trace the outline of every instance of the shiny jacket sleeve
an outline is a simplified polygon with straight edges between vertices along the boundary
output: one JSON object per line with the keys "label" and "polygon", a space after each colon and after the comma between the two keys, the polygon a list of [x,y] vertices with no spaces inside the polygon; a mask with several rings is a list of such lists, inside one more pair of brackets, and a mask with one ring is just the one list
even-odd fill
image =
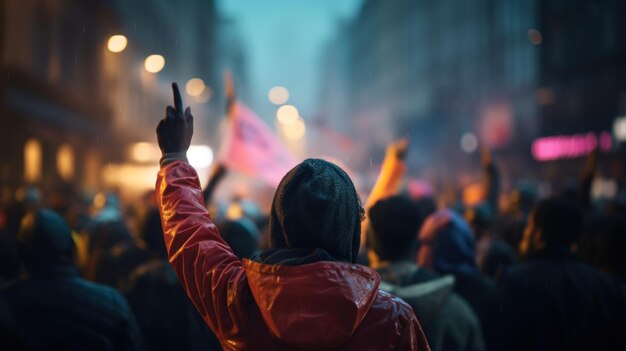
{"label": "shiny jacket sleeve", "polygon": [[425,336],[417,319],[413,314],[404,328],[399,343],[395,349],[400,350],[423,351],[430,351],[426,336]]}
{"label": "shiny jacket sleeve", "polygon": [[217,228],[209,216],[204,204],[202,191],[196,171],[186,162],[176,161],[161,168],[158,174],[156,186],[157,200],[161,216],[165,242],[169,259],[189,297],[205,321],[219,337],[223,330],[230,330],[233,326],[228,311],[228,297],[231,289],[236,289],[239,278],[244,277],[242,263],[222,239]]}

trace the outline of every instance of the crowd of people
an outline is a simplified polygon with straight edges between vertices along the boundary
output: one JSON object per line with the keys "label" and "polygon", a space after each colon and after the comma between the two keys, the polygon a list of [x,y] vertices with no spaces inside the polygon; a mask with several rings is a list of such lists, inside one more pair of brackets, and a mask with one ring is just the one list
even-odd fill
{"label": "crowd of people", "polygon": [[[607,203],[595,204],[589,195],[597,158],[590,154],[577,188],[542,199],[527,182],[502,195],[498,166],[487,151],[483,152],[484,201],[473,205],[440,206],[437,191],[411,191],[405,183],[407,140],[389,145],[379,176],[363,204],[349,176],[339,166],[320,159],[307,159],[286,174],[276,191],[269,215],[240,208],[236,217],[212,210],[215,190],[229,171],[221,164],[215,165],[204,190],[185,156],[193,135],[193,118],[188,107],[184,111],[178,88],[174,85],[174,106],[169,106],[156,134],[163,155],[155,192],[148,193],[130,215],[113,192],[106,197],[105,205],[90,213],[89,202],[63,190],[44,198],[35,187],[26,188],[17,200],[3,207],[0,218],[0,346],[2,350],[246,350],[331,349],[354,350],[559,350],[626,350],[626,198],[622,195]],[[507,198],[506,211],[499,203]]]}

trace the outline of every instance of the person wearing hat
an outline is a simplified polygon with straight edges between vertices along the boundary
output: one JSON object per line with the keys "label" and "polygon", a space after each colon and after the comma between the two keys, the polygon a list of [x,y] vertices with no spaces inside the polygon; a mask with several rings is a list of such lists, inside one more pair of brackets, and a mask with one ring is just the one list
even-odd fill
{"label": "person wearing hat", "polygon": [[178,86],[173,83],[174,107],[167,106],[166,116],[157,127],[158,142],[163,154],[157,180],[156,190],[169,260],[197,310],[217,336],[225,350],[256,349],[260,350],[323,349],[364,350],[429,350],[428,345],[414,312],[408,304],[378,289],[380,281],[378,274],[366,267],[355,264],[359,252],[362,210],[356,190],[347,174],[334,164],[319,159],[308,159],[289,171],[279,184],[272,204],[270,224],[271,231],[270,248],[252,260],[239,260],[222,238],[206,209],[197,174],[184,157],[193,133],[193,118],[188,107],[184,112]]}

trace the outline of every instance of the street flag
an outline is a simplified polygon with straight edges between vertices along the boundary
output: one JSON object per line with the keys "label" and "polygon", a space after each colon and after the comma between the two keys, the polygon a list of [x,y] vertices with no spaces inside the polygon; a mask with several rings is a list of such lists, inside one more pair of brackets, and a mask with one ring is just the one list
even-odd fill
{"label": "street flag", "polygon": [[235,102],[228,119],[228,128],[220,150],[221,160],[228,168],[259,179],[276,188],[283,176],[297,164],[296,160],[280,142],[265,123],[241,102]]}

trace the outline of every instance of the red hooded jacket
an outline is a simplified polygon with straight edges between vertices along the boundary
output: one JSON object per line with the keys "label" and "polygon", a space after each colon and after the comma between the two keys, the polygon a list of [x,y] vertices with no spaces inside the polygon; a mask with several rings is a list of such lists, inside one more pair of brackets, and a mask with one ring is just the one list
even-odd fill
{"label": "red hooded jacket", "polygon": [[194,169],[185,162],[177,161],[164,167],[159,171],[156,189],[169,259],[188,295],[208,325],[216,334],[225,350],[309,350],[330,349],[353,350],[429,350],[425,337],[411,307],[401,300],[378,289],[380,279],[377,273],[364,266],[337,262],[321,262],[296,266],[267,265],[248,260],[239,260],[220,236],[219,232],[206,211],[198,178]]}

